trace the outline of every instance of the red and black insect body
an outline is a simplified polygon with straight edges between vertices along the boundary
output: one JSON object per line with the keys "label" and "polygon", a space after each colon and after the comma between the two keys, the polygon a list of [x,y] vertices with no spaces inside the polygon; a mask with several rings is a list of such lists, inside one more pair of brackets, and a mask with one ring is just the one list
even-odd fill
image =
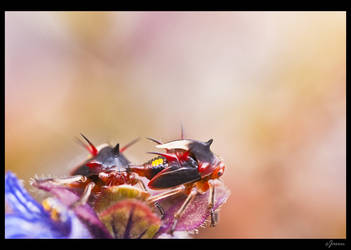
{"label": "red and black insect body", "polygon": [[80,175],[106,186],[126,184],[134,185],[138,182],[136,176],[126,172],[127,167],[130,163],[128,159],[122,154],[127,148],[135,143],[139,139],[136,139],[129,143],[121,149],[119,148],[119,144],[113,147],[107,144],[103,144],[97,147],[96,147],[83,135],[81,136],[87,141],[88,145],[83,144],[84,148],[85,146],[91,154],[91,157],[71,172],[71,176]]}
{"label": "red and black insect body", "polygon": [[212,208],[214,204],[214,189],[213,180],[218,178],[223,175],[225,166],[222,160],[221,160],[209,149],[213,141],[212,139],[206,142],[202,142],[194,140],[183,139],[173,141],[163,144],[156,140],[150,139],[159,144],[155,147],[162,149],[166,149],[165,153],[150,152],[159,156],[146,163],[141,166],[129,166],[127,171],[136,173],[149,179],[148,187],[152,189],[169,189],[171,190],[150,197],[148,202],[154,202],[181,192],[185,192],[188,196],[179,210],[175,215],[174,222],[171,232],[175,229],[177,221],[191,201],[195,198],[196,194],[210,191],[208,207],[211,213],[211,225],[214,226],[216,222],[215,214]]}
{"label": "red and black insect body", "polygon": [[91,156],[71,172],[71,176],[64,178],[56,178],[43,180],[39,180],[40,182],[45,181],[49,181],[58,184],[67,185],[71,188],[80,190],[84,190],[79,201],[74,205],[83,204],[87,202],[91,194],[99,194],[103,188],[125,184],[134,185],[139,183],[145,191],[145,186],[136,174],[125,171],[130,163],[122,153],[130,146],[134,144],[139,139],[136,139],[129,143],[120,150],[118,143],[115,147],[107,144],[103,144],[97,147],[94,146],[85,136],[81,134],[83,138],[87,141],[88,145],[84,144],[83,142],[79,141],[90,152]]}

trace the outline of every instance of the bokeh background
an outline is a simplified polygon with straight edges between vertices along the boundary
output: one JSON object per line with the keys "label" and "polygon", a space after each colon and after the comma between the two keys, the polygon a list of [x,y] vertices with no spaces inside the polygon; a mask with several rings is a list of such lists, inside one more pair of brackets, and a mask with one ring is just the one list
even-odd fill
{"label": "bokeh background", "polygon": [[[220,212],[219,224],[214,228],[201,229],[196,238],[346,238],[346,12],[11,12],[5,12],[5,171],[11,170],[28,185],[28,180],[36,174],[40,176],[64,176],[87,156],[87,152],[73,140],[82,132],[95,144],[119,142],[123,145],[137,137],[151,137],[166,141],[179,138],[182,123],[187,138],[202,140],[214,139],[212,150],[225,160],[227,167],[223,179],[231,191],[231,196]],[[144,153],[155,149],[152,142],[143,139],[125,152],[133,163],[141,163],[151,157]]]}

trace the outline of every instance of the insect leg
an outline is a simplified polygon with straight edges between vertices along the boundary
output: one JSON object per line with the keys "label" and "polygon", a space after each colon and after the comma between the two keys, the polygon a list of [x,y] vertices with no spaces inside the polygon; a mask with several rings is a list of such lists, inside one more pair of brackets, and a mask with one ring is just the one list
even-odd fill
{"label": "insect leg", "polygon": [[172,190],[167,191],[163,193],[152,196],[147,199],[147,202],[152,203],[153,203],[159,200],[176,194],[184,191],[185,189],[185,187],[184,186],[180,186],[180,187],[172,189]]}
{"label": "insect leg", "polygon": [[142,180],[136,177],[137,182],[143,191],[147,192],[146,186],[145,185]]}
{"label": "insect leg", "polygon": [[68,184],[79,181],[84,182],[87,180],[87,177],[80,175],[75,175],[77,176],[72,176],[64,178],[53,178],[53,182],[60,184]]}
{"label": "insect leg", "polygon": [[157,207],[161,215],[161,218],[163,218],[165,214],[164,210],[157,201],[165,198],[176,194],[184,191],[185,189],[185,187],[184,186],[180,186],[180,187],[172,189],[173,190],[167,191],[166,192],[156,195],[152,196],[147,199],[147,202],[150,204],[152,204]]}
{"label": "insect leg", "polygon": [[174,221],[170,231],[170,232],[172,235],[176,227],[178,220],[182,215],[188,206],[195,197],[197,195],[197,191],[196,188],[193,188],[188,196],[182,205],[179,209],[174,215]]}
{"label": "insect leg", "polygon": [[95,187],[95,183],[93,182],[91,182],[87,184],[82,195],[79,200],[78,200],[69,206],[72,208],[76,208],[78,206],[86,204],[91,194],[92,189]]}
{"label": "insect leg", "polygon": [[160,204],[156,201],[154,203],[155,206],[159,211],[161,215],[161,219],[163,219],[165,214],[164,210]]}
{"label": "insect leg", "polygon": [[215,213],[215,211],[213,210],[215,194],[215,189],[213,184],[209,180],[209,196],[208,205],[208,209],[210,209],[211,221],[211,225],[213,228],[216,224],[217,220]]}
{"label": "insect leg", "polygon": [[50,182],[59,185],[69,184],[80,181],[81,182],[85,182],[87,179],[87,177],[80,175],[74,175],[76,176],[72,176],[61,178],[57,178],[39,179],[40,180],[36,179],[35,178],[35,182],[40,183]]}
{"label": "insect leg", "polygon": [[[131,178],[134,178],[144,192],[148,192],[147,191],[146,187],[143,181],[138,177],[137,176],[136,174],[132,173],[130,175]],[[154,203],[154,205],[159,211],[161,215],[161,217],[162,219],[165,213],[164,210],[159,204],[156,200]]]}

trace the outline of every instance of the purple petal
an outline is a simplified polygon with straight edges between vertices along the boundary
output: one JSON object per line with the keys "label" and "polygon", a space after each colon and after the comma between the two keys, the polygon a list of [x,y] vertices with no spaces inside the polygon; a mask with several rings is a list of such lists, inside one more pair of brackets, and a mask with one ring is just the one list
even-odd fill
{"label": "purple petal", "polygon": [[[194,199],[188,206],[181,217],[179,219],[176,226],[175,231],[186,231],[190,232],[195,230],[204,224],[206,220],[210,215],[210,211],[208,208],[209,190],[203,194],[198,194]],[[174,215],[182,205],[187,195],[182,194],[176,196],[167,198],[161,201],[160,203],[164,208],[168,207],[165,213],[163,220],[163,225],[160,229],[157,235],[168,232],[170,229],[174,221]],[[226,201],[230,194],[229,188],[226,188],[222,182],[216,182],[215,187],[215,194],[214,211],[218,210]]]}
{"label": "purple petal", "polygon": [[[90,233],[96,238],[111,238],[111,236],[104,225],[100,221],[95,212],[88,204],[80,205],[72,209],[79,219],[88,226]],[[32,183],[33,186],[48,192],[54,195],[57,199],[61,201],[61,203],[69,207],[71,205],[78,200],[79,200],[79,196],[72,191],[65,187],[56,185],[52,183],[48,182],[43,182],[37,181]]]}
{"label": "purple petal", "polygon": [[31,218],[40,217],[46,213],[40,204],[30,196],[20,183],[16,176],[10,171],[6,173],[5,180],[5,199],[8,204],[14,213],[18,213],[27,218]]}
{"label": "purple petal", "polygon": [[34,219],[30,220],[27,218],[20,215],[14,214],[6,214],[5,217],[5,238],[12,238],[10,239],[19,238],[60,238],[64,236],[60,231],[56,230],[50,222],[44,218],[43,220],[38,219]]}
{"label": "purple petal", "polygon": [[52,208],[55,213],[51,213],[45,210],[43,206],[33,199],[22,186],[14,174],[8,171],[5,178],[5,198],[8,204],[11,208],[11,212],[5,215],[5,237],[8,238],[91,238],[91,235],[86,228],[72,211],[55,199],[51,198],[46,199],[46,206]]}

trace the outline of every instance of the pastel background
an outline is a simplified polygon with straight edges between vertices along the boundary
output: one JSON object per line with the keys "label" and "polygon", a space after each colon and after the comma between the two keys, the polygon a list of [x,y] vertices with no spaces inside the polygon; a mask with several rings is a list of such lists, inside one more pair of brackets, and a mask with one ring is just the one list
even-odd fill
{"label": "pastel background", "polygon": [[346,238],[346,12],[13,12],[5,12],[5,171],[11,170],[28,185],[28,180],[36,174],[46,176],[64,176],[87,156],[87,152],[73,140],[81,132],[97,145],[106,142],[125,144],[138,136],[143,139],[125,152],[132,162],[141,163],[151,157],[144,152],[155,150],[154,144],[144,138],[151,137],[164,141],[179,139],[181,123],[186,137],[204,141],[213,138],[212,150],[225,160],[227,166],[223,179],[231,191],[231,196],[221,210],[218,227],[201,229],[196,238]]}

